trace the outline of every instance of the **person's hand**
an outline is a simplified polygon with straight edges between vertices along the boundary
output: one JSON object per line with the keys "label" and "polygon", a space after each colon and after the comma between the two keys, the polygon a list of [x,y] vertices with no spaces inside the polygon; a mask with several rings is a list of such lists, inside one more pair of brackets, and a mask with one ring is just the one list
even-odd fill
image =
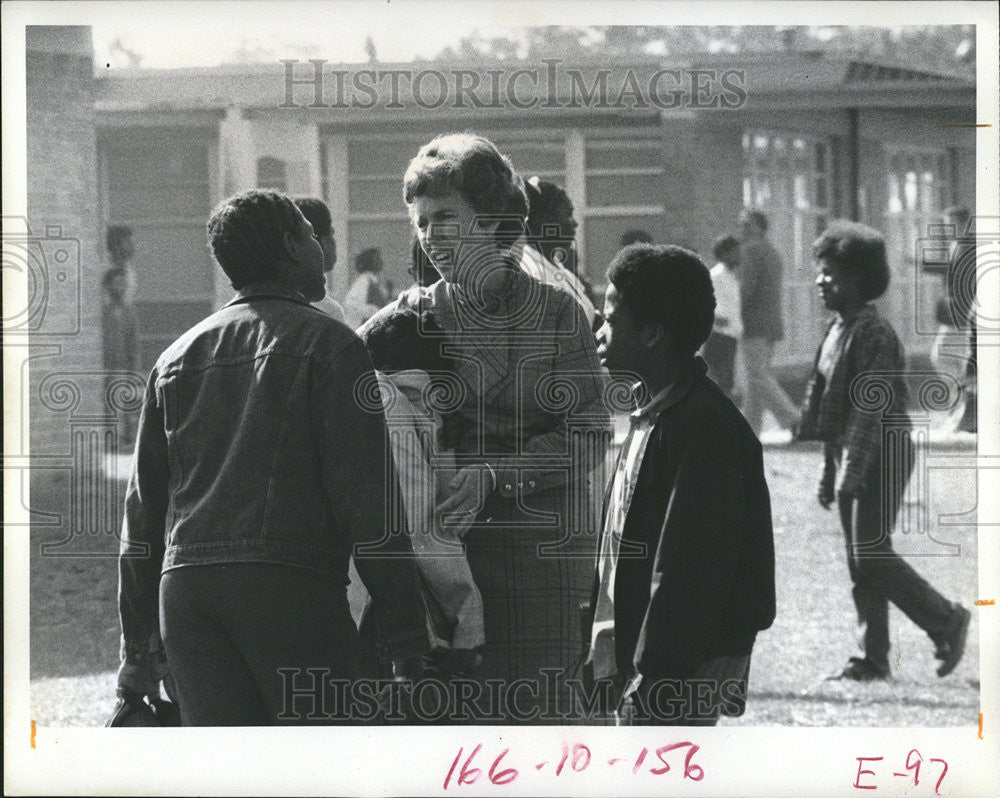
{"label": "person's hand", "polygon": [[482,503],[483,497],[490,480],[488,472],[484,473],[484,469],[475,465],[462,467],[450,482],[448,488],[450,492],[449,497],[439,504],[436,510],[439,517],[449,514],[453,514],[455,522],[472,522]]}
{"label": "person's hand", "polygon": [[419,654],[414,656],[393,660],[393,674],[395,679],[401,681],[403,680],[416,681],[422,678],[424,672],[423,655]]}
{"label": "person's hand", "polygon": [[821,482],[818,489],[817,498],[819,503],[824,509],[829,510],[835,499],[835,496],[833,486],[825,482]]}
{"label": "person's hand", "polygon": [[167,695],[171,700],[176,701],[177,690],[167,660],[166,655],[158,635],[154,633],[150,638],[148,648],[142,652],[141,658],[135,658],[130,662],[123,652],[117,680],[117,687],[120,694],[129,694],[140,697],[160,698],[160,683],[163,682]]}

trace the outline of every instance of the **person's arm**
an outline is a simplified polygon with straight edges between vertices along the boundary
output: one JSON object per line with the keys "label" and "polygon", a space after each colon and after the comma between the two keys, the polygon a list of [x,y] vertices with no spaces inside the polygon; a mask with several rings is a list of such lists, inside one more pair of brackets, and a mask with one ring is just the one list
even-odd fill
{"label": "person's arm", "polygon": [[[874,410],[865,409],[848,396],[847,418],[842,441],[842,460],[835,487],[838,493],[856,496],[878,486],[879,475],[872,472],[881,453],[884,408],[880,407]],[[881,372],[879,379],[890,381],[890,390],[895,390],[904,368],[903,358],[898,342],[886,324],[872,324],[858,330],[843,357],[851,357],[851,373],[859,375],[869,372]]]}
{"label": "person's arm", "polygon": [[119,685],[139,695],[158,694],[156,683],[163,674],[150,672],[152,651],[159,651],[158,593],[165,543],[169,471],[166,436],[162,411],[156,392],[157,372],[154,368],[148,380],[142,406],[132,467],[127,489],[119,558],[119,585],[118,596],[122,638],[122,665],[119,674]]}
{"label": "person's arm", "polygon": [[381,648],[396,661],[424,653],[429,647],[425,613],[412,549],[408,535],[396,470],[388,449],[387,431],[370,359],[360,339],[352,339],[319,368],[313,382],[311,411],[316,431],[322,482],[333,516],[333,534],[344,535],[352,545],[356,568],[371,596]]}
{"label": "person's arm", "polygon": [[[560,351],[553,359],[552,377],[559,382],[567,381],[575,392],[575,401],[571,409],[564,414],[556,428],[527,440],[523,451],[529,461],[534,456],[550,456],[554,461],[572,451],[570,435],[582,436],[578,440],[593,440],[600,450],[583,455],[595,463],[602,460],[612,432],[610,414],[603,400],[607,381],[596,350],[597,344],[584,312],[572,298],[563,295],[564,304],[559,315],[559,330],[574,330],[573,336],[564,335],[555,339]],[[517,467],[522,458],[498,458],[490,463],[496,474],[497,489],[502,495],[529,494],[566,483],[570,474],[544,470],[534,471]],[[588,464],[571,462],[570,468],[575,471]],[[551,395],[558,401],[561,391],[554,388]]]}
{"label": "person's arm", "polygon": [[670,430],[656,429],[646,455],[660,458],[657,470],[665,480],[671,472],[674,476],[669,501],[656,543],[648,606],[640,631],[633,662],[638,674],[645,679],[683,678],[705,659],[706,651],[726,607],[746,535],[744,509],[748,489],[738,443],[723,430],[704,419],[694,425],[674,424]]}

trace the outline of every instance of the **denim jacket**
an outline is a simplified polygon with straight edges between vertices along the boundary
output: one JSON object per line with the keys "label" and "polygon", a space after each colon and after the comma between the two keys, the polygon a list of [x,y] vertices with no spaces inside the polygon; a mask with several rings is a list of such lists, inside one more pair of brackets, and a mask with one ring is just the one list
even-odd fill
{"label": "denim jacket", "polygon": [[[347,585],[348,559],[354,547],[358,571],[373,597],[381,644],[393,658],[425,651],[428,640],[415,566],[403,516],[388,509],[399,506],[397,476],[387,449],[386,428],[370,360],[361,341],[346,327],[310,306],[300,295],[276,282],[264,281],[245,287],[229,304],[182,335],[159,358],[148,379],[126,499],[120,561],[119,604],[127,658],[141,650],[157,627],[158,585],[161,572],[176,568],[215,564],[270,563],[311,569]],[[366,401],[365,389],[374,390],[374,401]]]}

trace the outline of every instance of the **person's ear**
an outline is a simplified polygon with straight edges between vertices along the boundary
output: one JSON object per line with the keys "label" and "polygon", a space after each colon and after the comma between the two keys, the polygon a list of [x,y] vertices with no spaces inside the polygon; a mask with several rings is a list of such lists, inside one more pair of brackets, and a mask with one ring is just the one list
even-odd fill
{"label": "person's ear", "polygon": [[659,323],[650,323],[643,326],[641,337],[641,341],[646,348],[652,349],[665,339],[667,333],[663,325]]}

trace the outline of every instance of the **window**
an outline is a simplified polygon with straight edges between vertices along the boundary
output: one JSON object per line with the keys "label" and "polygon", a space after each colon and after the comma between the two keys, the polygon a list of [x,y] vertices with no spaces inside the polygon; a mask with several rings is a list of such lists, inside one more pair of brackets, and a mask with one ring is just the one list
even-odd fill
{"label": "window", "polygon": [[284,161],[271,157],[262,157],[257,160],[257,187],[261,189],[269,189],[282,192],[287,191],[286,165]]}
{"label": "window", "polygon": [[827,140],[793,133],[780,133],[750,130],[745,132],[742,139],[743,165],[743,204],[763,211],[768,219],[768,237],[783,259],[784,269],[783,315],[785,335],[775,348],[775,359],[778,364],[809,362],[825,317],[814,286],[815,276],[811,252],[812,242],[825,230],[830,212],[830,148]]}
{"label": "window", "polygon": [[655,135],[624,139],[620,134],[602,133],[586,134],[584,154],[585,207],[577,211],[578,221],[582,222],[583,249],[588,278],[596,284],[603,283],[604,269],[619,249],[622,234],[634,230],[644,230],[655,242],[662,243],[668,239],[665,224],[663,149],[661,141]]}
{"label": "window", "polygon": [[887,152],[888,172],[887,201],[885,213],[885,230],[892,260],[901,265],[913,266],[917,242],[931,234],[930,226],[940,223],[940,213],[947,203],[948,191],[947,179],[948,165],[945,153],[933,150],[909,150],[898,149]]}
{"label": "window", "polygon": [[921,352],[928,349],[932,336],[927,334],[936,330],[935,303],[944,293],[941,277],[923,271],[915,260],[929,253],[925,241],[940,234],[940,213],[948,203],[949,187],[946,177],[949,173],[949,163],[945,152],[938,150],[894,147],[886,150],[887,190],[884,223],[889,263],[895,274],[885,301],[892,315],[895,326],[908,352]]}
{"label": "window", "polygon": [[793,275],[811,272],[811,246],[814,239],[825,229],[829,213],[829,146],[825,140],[796,135],[786,135],[749,131],[744,134],[742,143],[744,164],[743,204],[760,209],[768,216],[771,241],[786,259],[786,272]]}

